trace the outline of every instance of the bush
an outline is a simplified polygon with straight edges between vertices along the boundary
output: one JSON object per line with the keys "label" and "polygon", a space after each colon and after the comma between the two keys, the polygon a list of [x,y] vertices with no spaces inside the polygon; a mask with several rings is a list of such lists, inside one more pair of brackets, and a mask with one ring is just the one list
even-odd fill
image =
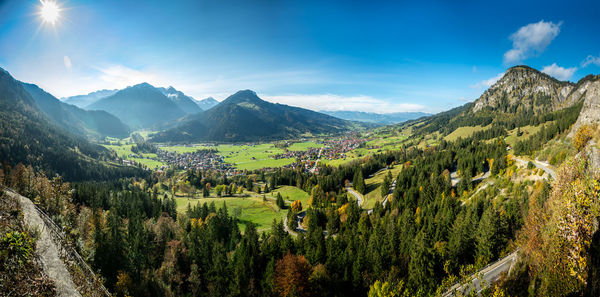
{"label": "bush", "polygon": [[577,151],[581,151],[586,146],[588,142],[592,139],[594,130],[593,129],[590,125],[582,125],[577,131],[574,138],[573,142],[574,146]]}
{"label": "bush", "polygon": [[20,265],[26,263],[30,258],[33,251],[33,240],[29,234],[25,232],[14,231],[6,233],[0,242],[1,249],[0,250],[0,258],[4,262],[9,261],[13,261]]}

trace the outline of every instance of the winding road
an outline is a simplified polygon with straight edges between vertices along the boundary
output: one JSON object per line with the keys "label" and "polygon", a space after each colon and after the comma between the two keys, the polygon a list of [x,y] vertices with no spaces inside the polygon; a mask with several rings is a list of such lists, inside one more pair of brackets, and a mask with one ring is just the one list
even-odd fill
{"label": "winding road", "polygon": [[468,295],[471,291],[476,290],[476,294],[480,294],[483,289],[488,285],[494,282],[505,272],[509,273],[518,259],[518,251],[516,251],[511,254],[489,265],[471,276],[471,281],[466,284],[457,284],[452,287],[445,293],[441,296],[446,297],[454,296],[459,292],[461,297]]}
{"label": "winding road", "polygon": [[[547,163],[535,160],[530,161],[535,165],[536,168],[539,168],[543,170],[547,173],[554,179],[556,179],[556,172],[552,169],[548,167],[551,166]],[[521,164],[527,165],[529,161],[515,157],[514,156],[515,161]]]}

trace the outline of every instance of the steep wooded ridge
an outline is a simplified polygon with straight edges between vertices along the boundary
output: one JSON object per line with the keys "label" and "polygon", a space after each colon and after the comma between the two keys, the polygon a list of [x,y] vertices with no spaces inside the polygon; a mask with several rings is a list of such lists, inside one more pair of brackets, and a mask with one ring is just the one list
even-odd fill
{"label": "steep wooded ridge", "polygon": [[20,162],[31,165],[52,174],[57,173],[71,181],[91,179],[101,180],[106,179],[110,176],[132,176],[137,169],[105,164],[99,160],[111,157],[104,147],[92,144],[83,137],[70,133],[46,115],[40,108],[32,96],[25,89],[22,83],[16,80],[7,72],[0,68],[0,160],[13,166]]}
{"label": "steep wooded ridge", "polygon": [[43,112],[51,119],[70,132],[80,135],[101,138],[107,136],[123,138],[129,135],[129,127],[121,122],[117,117],[105,111],[88,111],[72,105],[62,102],[36,85],[27,83],[22,83],[24,88],[32,97]]}
{"label": "steep wooded ridge", "polygon": [[190,117],[182,122],[180,126],[157,134],[151,139],[157,142],[180,141],[222,141],[229,142],[270,140],[294,137],[309,133],[317,134],[339,133],[350,129],[359,124],[305,109],[267,102],[261,99],[252,90],[242,90],[232,95],[216,106],[205,112]]}

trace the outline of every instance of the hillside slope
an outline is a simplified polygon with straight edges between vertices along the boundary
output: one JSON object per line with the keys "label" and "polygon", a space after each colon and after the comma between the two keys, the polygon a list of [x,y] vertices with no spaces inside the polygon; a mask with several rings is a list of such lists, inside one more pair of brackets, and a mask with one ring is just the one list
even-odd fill
{"label": "hillside slope", "polygon": [[129,127],[121,122],[118,118],[104,111],[90,111],[84,110],[76,106],[62,102],[34,84],[22,83],[24,87],[32,97],[43,112],[51,119],[67,130],[73,133],[86,136],[93,136],[102,138],[105,136],[118,137],[120,138],[129,136]]}
{"label": "hillside slope", "polygon": [[327,115],[305,109],[279,104],[270,103],[259,98],[254,91],[244,90],[236,93],[214,107],[205,112],[189,118],[178,127],[159,133],[152,140],[157,142],[178,141],[214,141],[233,142],[267,140],[295,137],[305,134],[319,134],[338,133],[350,129],[357,124]]}

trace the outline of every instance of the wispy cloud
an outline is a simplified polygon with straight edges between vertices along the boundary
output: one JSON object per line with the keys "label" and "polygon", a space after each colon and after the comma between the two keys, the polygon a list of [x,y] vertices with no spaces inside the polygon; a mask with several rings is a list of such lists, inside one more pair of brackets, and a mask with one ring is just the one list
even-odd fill
{"label": "wispy cloud", "polygon": [[490,87],[503,77],[505,73],[503,72],[493,77],[479,82],[470,86],[471,88],[478,89],[488,88]]}
{"label": "wispy cloud", "polygon": [[63,60],[64,64],[67,69],[71,69],[72,65],[71,59],[67,56],[65,55],[63,58]]}
{"label": "wispy cloud", "polygon": [[600,56],[598,56],[588,55],[585,60],[581,63],[581,67],[583,68],[589,66],[589,65],[593,65],[600,66]]}
{"label": "wispy cloud", "polygon": [[396,103],[368,96],[343,96],[331,94],[316,94],[312,95],[304,94],[292,94],[288,95],[261,95],[262,99],[272,102],[284,104],[315,110],[321,110],[336,111],[340,110],[373,112],[378,113],[406,112],[417,111],[424,111],[427,109],[423,105],[411,103]]}
{"label": "wispy cloud", "polygon": [[560,80],[569,80],[577,70],[578,68],[576,67],[566,68],[559,66],[555,63],[552,64],[547,66],[543,67],[541,71],[547,74]]}
{"label": "wispy cloud", "polygon": [[543,52],[546,48],[557,36],[560,32],[560,27],[562,22],[557,23],[545,22],[543,20],[537,23],[533,23],[522,27],[516,32],[510,35],[509,39],[513,41],[513,47],[504,54],[504,64],[510,64],[520,62],[530,57],[538,55]]}
{"label": "wispy cloud", "polygon": [[112,85],[116,88],[122,88],[127,86],[134,85],[139,83],[146,82],[153,84],[156,84],[159,80],[155,74],[134,69],[121,65],[113,65],[105,67],[96,67],[101,73],[99,77],[102,81],[106,82]]}

